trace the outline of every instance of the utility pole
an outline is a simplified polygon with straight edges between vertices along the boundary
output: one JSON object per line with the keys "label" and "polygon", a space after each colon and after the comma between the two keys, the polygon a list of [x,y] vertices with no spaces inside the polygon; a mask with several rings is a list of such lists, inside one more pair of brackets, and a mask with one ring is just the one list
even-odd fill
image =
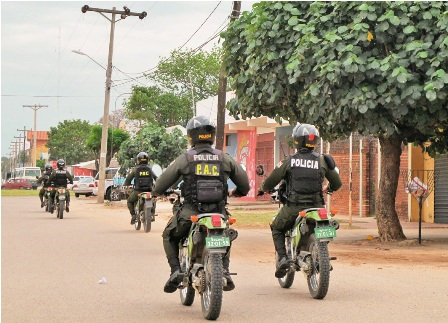
{"label": "utility pole", "polygon": [[[141,19],[145,18],[148,14],[144,11],[140,13],[131,12],[129,8],[123,7],[124,11],[118,11],[114,6],[112,10],[108,9],[91,8],[87,5],[84,5],[81,9],[82,12],[92,11],[97,12],[107,19],[111,23],[109,47],[108,62],[106,73],[106,79],[105,96],[103,118],[102,134],[100,155],[99,172],[99,177],[98,194],[97,203],[104,203],[105,174],[106,166],[107,144],[109,117],[110,87],[111,87],[112,61],[115,23],[129,16],[137,16]],[[111,13],[111,19],[107,17],[104,13]],[[122,19],[115,20],[118,13]]]}
{"label": "utility pole", "polygon": [[[227,81],[227,77],[226,79],[224,61],[220,71],[219,77],[218,94],[217,117],[217,124],[216,143],[215,147],[219,150],[223,150],[224,144],[224,138],[225,116],[226,97]],[[230,23],[239,18],[241,6],[241,1],[233,1],[233,8],[230,17]]]}
{"label": "utility pole", "polygon": [[36,126],[37,122],[37,111],[42,108],[44,107],[48,107],[48,105],[44,105],[37,104],[33,105],[23,105],[23,107],[27,107],[32,109],[33,111],[34,109],[34,121],[33,140],[33,151],[32,162],[32,166],[36,166],[36,162],[37,142],[37,130]]}
{"label": "utility pole", "polygon": [[[21,152],[22,154],[21,146],[22,142],[20,140],[19,142],[19,164],[20,166]],[[14,138],[19,139],[25,138],[25,137],[21,135],[22,136],[14,136]],[[25,147],[24,145],[23,152],[23,157],[25,156]],[[25,165],[24,166],[25,160],[25,158],[23,158],[23,162],[22,166],[24,167]]]}
{"label": "utility pole", "polygon": [[[24,151],[26,151],[26,127],[24,126],[23,130],[21,129],[17,129],[17,131],[23,132],[23,139]],[[25,162],[23,162],[23,167],[25,166]]]}
{"label": "utility pole", "polygon": [[13,166],[14,170],[16,168],[18,151],[19,151],[17,147],[18,146],[16,145],[21,143],[21,141],[14,141],[10,143],[14,144],[14,162]]}

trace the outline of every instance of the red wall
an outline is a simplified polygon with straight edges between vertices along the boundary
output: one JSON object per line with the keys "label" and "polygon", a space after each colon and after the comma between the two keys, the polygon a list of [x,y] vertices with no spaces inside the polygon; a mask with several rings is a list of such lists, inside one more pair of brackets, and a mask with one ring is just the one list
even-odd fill
{"label": "red wall", "polygon": [[92,176],[93,178],[94,171],[89,169],[81,168],[82,167],[73,166],[73,176]]}

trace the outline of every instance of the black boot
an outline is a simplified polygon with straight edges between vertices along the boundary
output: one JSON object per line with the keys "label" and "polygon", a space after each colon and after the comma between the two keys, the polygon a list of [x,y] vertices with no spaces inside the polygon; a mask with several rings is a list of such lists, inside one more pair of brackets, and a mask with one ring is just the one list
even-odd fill
{"label": "black boot", "polygon": [[66,202],[66,209],[65,207],[67,213],[68,211],[69,213],[69,204],[70,203]]}
{"label": "black boot", "polygon": [[230,261],[229,259],[230,255],[230,251],[229,250],[227,254],[223,256],[223,275],[227,282],[226,286],[223,287],[223,291],[230,291],[234,289],[235,287],[235,285],[231,277],[229,269],[229,265]]}
{"label": "black boot", "polygon": [[180,271],[180,268],[178,268],[173,271],[173,269],[169,278],[164,287],[164,292],[168,293],[172,293],[176,291],[179,285],[183,280],[183,275]]}
{"label": "black boot", "polygon": [[45,201],[41,200],[41,208],[45,207],[44,206],[44,202]]}
{"label": "black boot", "polygon": [[280,278],[284,277],[286,274],[287,270],[289,266],[289,262],[287,257],[286,254],[285,241],[285,237],[284,233],[279,230],[275,229],[271,227],[273,239],[274,244],[277,255],[277,261],[276,266],[275,277]]}
{"label": "black boot", "polygon": [[130,224],[132,225],[135,224],[136,220],[136,215],[135,214],[131,214],[131,220]]}

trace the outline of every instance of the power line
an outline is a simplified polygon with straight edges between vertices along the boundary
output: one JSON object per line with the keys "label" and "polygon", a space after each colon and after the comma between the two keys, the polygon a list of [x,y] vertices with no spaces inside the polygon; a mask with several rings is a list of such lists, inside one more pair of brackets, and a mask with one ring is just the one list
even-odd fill
{"label": "power line", "polygon": [[207,21],[215,11],[221,3],[221,1],[218,2],[218,3],[212,11],[202,23],[196,30],[188,39],[187,41],[178,48],[178,50],[181,50],[194,36],[202,27]]}

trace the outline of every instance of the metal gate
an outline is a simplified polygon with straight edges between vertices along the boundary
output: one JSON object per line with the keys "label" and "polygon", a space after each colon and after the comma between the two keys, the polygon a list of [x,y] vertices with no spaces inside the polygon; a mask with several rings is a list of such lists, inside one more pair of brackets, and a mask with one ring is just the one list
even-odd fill
{"label": "metal gate", "polygon": [[434,205],[434,223],[448,223],[448,156],[443,156],[435,159],[435,169],[437,175],[435,179],[435,186],[434,195],[435,200]]}

